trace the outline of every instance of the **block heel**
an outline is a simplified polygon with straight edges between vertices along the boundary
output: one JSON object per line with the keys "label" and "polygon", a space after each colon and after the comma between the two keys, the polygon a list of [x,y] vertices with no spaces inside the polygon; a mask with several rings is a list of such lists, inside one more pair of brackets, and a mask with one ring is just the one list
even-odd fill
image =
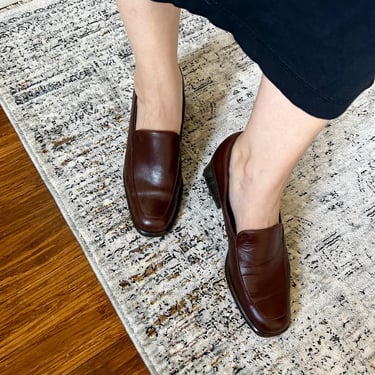
{"label": "block heel", "polygon": [[214,171],[212,164],[212,160],[205,168],[203,174],[210,193],[218,209],[222,208],[221,207],[219,191],[217,185],[217,183]]}

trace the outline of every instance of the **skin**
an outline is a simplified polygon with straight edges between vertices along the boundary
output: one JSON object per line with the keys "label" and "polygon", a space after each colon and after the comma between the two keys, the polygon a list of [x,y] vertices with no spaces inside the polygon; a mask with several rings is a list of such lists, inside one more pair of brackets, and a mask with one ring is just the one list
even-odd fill
{"label": "skin", "polygon": [[[248,229],[260,229],[270,227],[279,221],[280,200],[289,176],[301,157],[321,130],[327,125],[328,120],[314,117],[301,110],[292,103],[263,75],[258,91],[256,101],[244,131],[233,146],[229,172],[229,199],[236,223],[237,232]],[[136,63],[135,78],[135,89],[138,99],[137,129],[153,129],[180,132],[182,104],[182,79],[178,64],[177,53],[178,32],[180,9],[168,4],[155,3],[149,0],[118,0],[118,5],[133,51]]]}

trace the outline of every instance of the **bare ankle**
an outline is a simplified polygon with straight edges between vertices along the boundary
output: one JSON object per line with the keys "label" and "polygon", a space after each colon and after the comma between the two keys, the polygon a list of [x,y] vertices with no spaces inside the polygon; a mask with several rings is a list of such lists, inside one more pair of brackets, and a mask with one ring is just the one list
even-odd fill
{"label": "bare ankle", "polygon": [[164,130],[173,131],[177,133],[180,132],[182,117],[182,99],[183,97],[182,78],[179,68],[177,74],[172,74],[167,78],[166,76],[171,72],[165,72],[160,75],[155,74],[152,78],[146,78],[150,73],[146,73],[137,71],[135,75],[135,91],[137,95],[138,112],[136,129]]}
{"label": "bare ankle", "polygon": [[165,65],[165,67],[157,69],[153,66],[145,67],[141,66],[136,68],[134,76],[134,81],[135,87],[137,94],[141,94],[146,99],[152,99],[156,93],[163,93],[163,91],[169,91],[172,89],[178,89],[179,90],[182,86],[182,78],[181,71],[178,64],[169,64],[170,66]]}
{"label": "bare ankle", "polygon": [[268,175],[266,171],[260,166],[253,163],[250,150],[245,149],[241,151],[241,141],[239,137],[237,147],[233,147],[229,171],[230,176],[229,185],[229,195],[231,207],[236,221],[237,232],[247,229],[260,229],[272,226],[278,222],[280,206],[280,199],[283,188],[282,183],[278,184],[277,180]]}

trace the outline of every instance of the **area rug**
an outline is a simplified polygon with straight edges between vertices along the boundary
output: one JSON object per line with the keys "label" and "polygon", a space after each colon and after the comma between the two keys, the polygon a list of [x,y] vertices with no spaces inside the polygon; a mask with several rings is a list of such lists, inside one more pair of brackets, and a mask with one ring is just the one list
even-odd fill
{"label": "area rug", "polygon": [[290,178],[282,204],[282,212],[292,270],[292,322],[289,330],[277,338],[259,338],[248,328],[233,301],[225,280],[223,268],[227,245],[221,214],[210,198],[202,176],[203,169],[218,144],[229,134],[243,128],[251,110],[260,76],[259,68],[244,55],[230,35],[212,26],[204,19],[184,12],[181,21],[179,58],[185,79],[187,103],[182,152],[184,189],[182,203],[176,223],[171,233],[161,238],[144,238],[133,229],[124,194],[122,170],[129,116],[134,61],[114,0],[35,0],[1,11],[0,16],[0,89],[1,103],[35,165],[51,192],[143,359],[152,374],[373,374],[375,370],[375,261],[375,86],[362,94],[342,117],[331,122],[309,149]]}

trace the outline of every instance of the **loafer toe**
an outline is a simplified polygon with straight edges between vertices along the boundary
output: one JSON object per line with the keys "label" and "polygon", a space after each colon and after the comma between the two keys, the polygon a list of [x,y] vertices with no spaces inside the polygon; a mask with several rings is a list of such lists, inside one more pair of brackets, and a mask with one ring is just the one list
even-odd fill
{"label": "loafer toe", "polygon": [[[174,211],[177,210],[177,206],[178,202],[174,202],[171,198],[170,194],[165,194],[161,198],[160,193],[156,195],[154,191],[148,193],[138,194],[137,199],[138,207],[136,216],[133,215],[133,220],[136,227],[142,234],[146,234],[153,235],[151,234],[159,235],[167,232],[172,223],[174,216]],[[175,198],[178,199],[178,194]]]}
{"label": "loafer toe", "polygon": [[228,254],[226,266],[226,275],[230,289],[246,320],[256,333],[262,336],[273,336],[281,333],[288,328],[290,320],[289,276],[290,272],[288,256],[285,245],[283,227],[280,223],[268,228],[257,230],[241,231],[236,237],[234,248]]}

